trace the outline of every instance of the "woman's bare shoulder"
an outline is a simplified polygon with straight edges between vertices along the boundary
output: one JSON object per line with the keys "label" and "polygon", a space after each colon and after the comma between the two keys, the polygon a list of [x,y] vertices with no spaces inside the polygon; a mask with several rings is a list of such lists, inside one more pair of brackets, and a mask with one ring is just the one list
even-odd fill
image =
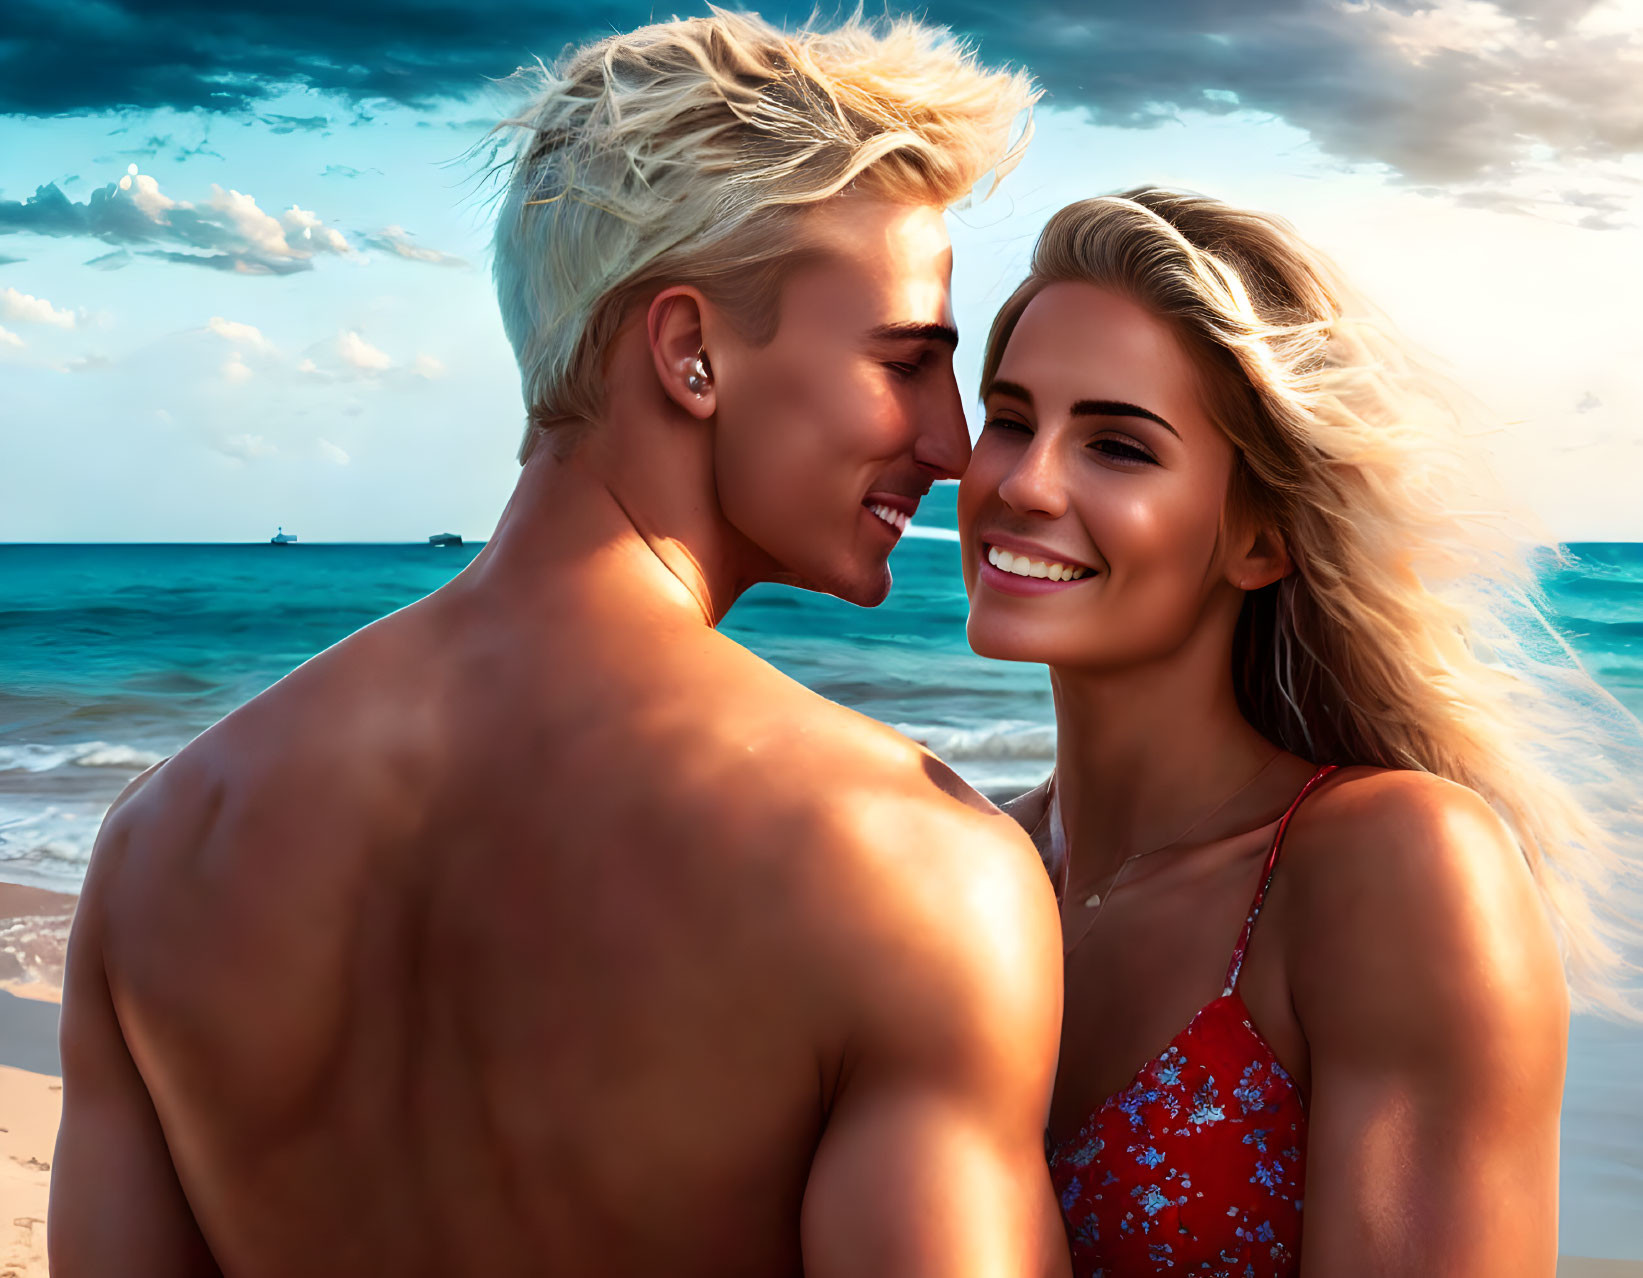
{"label": "woman's bare shoulder", "polygon": [[1542,1009],[1560,1014],[1563,992],[1561,960],[1539,889],[1507,825],[1476,791],[1431,774],[1393,769],[1347,768],[1297,813],[1283,857],[1290,907],[1284,915],[1296,1008],[1330,1019],[1349,1012],[1363,1023],[1416,1024],[1426,1013],[1435,1024],[1460,1016],[1467,1021],[1539,1019]]}
{"label": "woman's bare shoulder", "polygon": [[1370,767],[1346,767],[1333,774],[1313,797],[1297,810],[1286,838],[1284,862],[1289,873],[1309,881],[1368,876],[1397,888],[1409,877],[1429,886],[1434,873],[1471,873],[1484,870],[1527,875],[1527,866],[1505,824],[1480,794],[1465,786],[1424,771]]}

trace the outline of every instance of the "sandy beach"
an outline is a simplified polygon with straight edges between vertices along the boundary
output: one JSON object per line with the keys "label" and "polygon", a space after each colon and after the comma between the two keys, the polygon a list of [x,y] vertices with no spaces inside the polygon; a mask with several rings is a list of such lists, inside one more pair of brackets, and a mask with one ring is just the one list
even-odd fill
{"label": "sandy beach", "polygon": [[[61,1112],[62,1092],[56,1040],[67,934],[77,898],[30,887],[0,883],[0,1278],[46,1278],[46,1217],[51,1165]],[[1558,1278],[1643,1278],[1643,1261],[1614,1261],[1565,1257],[1559,1262]]]}
{"label": "sandy beach", "polygon": [[0,883],[0,1278],[43,1278],[47,1273],[45,1227],[51,1163],[61,1111],[61,1085],[56,1036],[67,933],[76,903],[74,896]]}

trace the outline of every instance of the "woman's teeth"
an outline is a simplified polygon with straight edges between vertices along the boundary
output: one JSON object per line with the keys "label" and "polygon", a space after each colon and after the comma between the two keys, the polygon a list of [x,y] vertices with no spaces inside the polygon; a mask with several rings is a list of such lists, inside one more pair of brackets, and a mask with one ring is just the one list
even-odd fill
{"label": "woman's teeth", "polygon": [[892,525],[900,531],[905,531],[910,521],[910,517],[906,514],[881,504],[871,504],[867,508],[882,520]]}
{"label": "woman's teeth", "polygon": [[1087,575],[1089,570],[1083,567],[1051,561],[1039,561],[990,545],[987,554],[988,562],[1003,571],[1024,577],[1045,578],[1056,581],[1077,580]]}

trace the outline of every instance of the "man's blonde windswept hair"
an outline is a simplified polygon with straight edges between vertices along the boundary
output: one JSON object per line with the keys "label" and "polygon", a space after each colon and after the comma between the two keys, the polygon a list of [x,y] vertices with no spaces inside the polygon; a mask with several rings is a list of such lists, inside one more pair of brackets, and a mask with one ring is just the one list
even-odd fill
{"label": "man's blonde windswept hair", "polygon": [[880,199],[945,208],[962,202],[989,173],[1000,177],[1019,160],[1031,127],[1016,127],[1037,96],[1026,74],[988,70],[949,32],[905,18],[871,23],[858,16],[830,29],[785,33],[755,16],[712,8],[709,16],[658,23],[571,51],[555,67],[534,69],[535,93],[524,110],[500,126],[519,130],[495,234],[495,278],[504,325],[518,360],[528,417],[521,462],[550,434],[568,442],[602,411],[604,351],[635,302],[663,286],[690,283],[727,311],[751,342],[773,337],[781,281],[805,257],[800,218],[805,209],[848,190]]}
{"label": "man's blonde windswept hair", "polygon": [[1072,204],[1051,217],[1034,251],[1030,273],[994,319],[983,367],[984,395],[1023,312],[1040,290],[1058,282],[1086,282],[1122,292],[1170,324],[1194,358],[1209,414],[1237,450],[1227,507],[1280,534],[1294,563],[1291,575],[1246,597],[1231,660],[1244,716],[1270,740],[1312,761],[1426,771],[1468,787],[1488,801],[1513,834],[1560,935],[1573,991],[1583,1004],[1637,1017],[1627,952],[1636,942],[1641,754],[1637,722],[1586,673],[1549,621],[1533,568],[1562,554],[1536,536],[1496,491],[1467,424],[1469,402],[1417,362],[1411,349],[1289,224],[1275,217],[1182,192],[1142,189]]}

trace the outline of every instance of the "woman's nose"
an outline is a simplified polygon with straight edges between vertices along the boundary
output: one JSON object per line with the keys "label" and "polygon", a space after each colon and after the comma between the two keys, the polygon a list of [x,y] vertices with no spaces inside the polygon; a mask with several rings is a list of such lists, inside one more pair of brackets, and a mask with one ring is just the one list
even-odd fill
{"label": "woman's nose", "polygon": [[1016,458],[1015,463],[997,486],[999,497],[1017,513],[1058,517],[1066,512],[1067,500],[1064,467],[1045,432],[1040,431]]}

